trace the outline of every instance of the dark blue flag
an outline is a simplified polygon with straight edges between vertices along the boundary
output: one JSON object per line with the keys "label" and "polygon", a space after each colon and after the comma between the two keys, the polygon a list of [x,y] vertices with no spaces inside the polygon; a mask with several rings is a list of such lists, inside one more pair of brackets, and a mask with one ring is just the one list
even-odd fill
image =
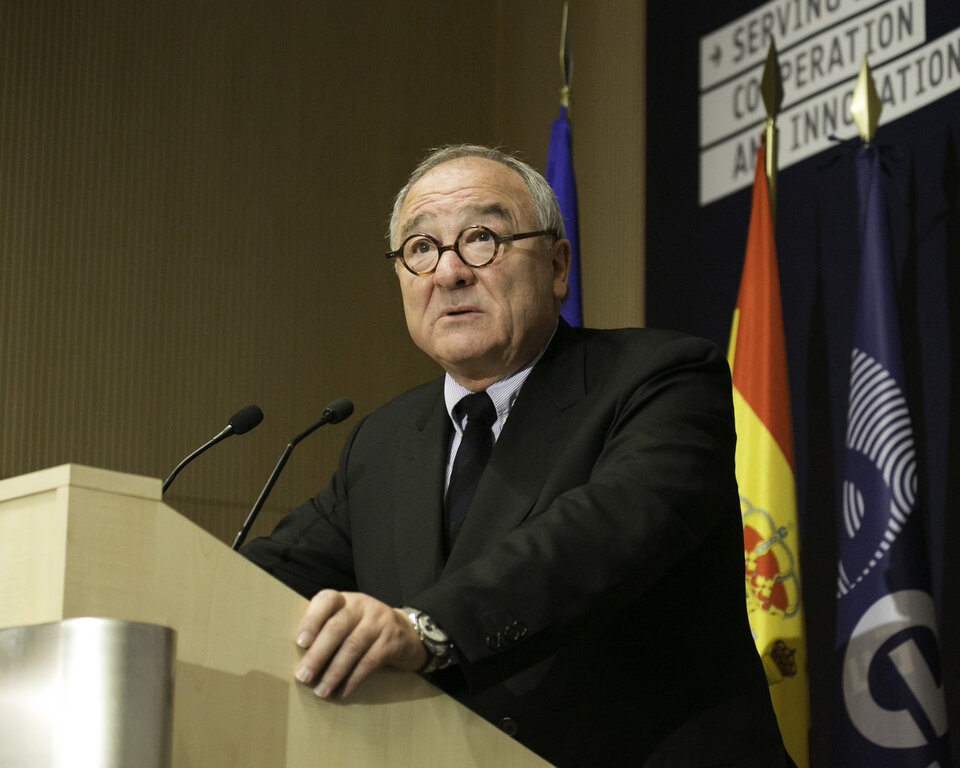
{"label": "dark blue flag", "polygon": [[569,294],[562,308],[561,315],[572,326],[582,326],[582,310],[580,284],[580,271],[576,189],[572,158],[571,128],[567,116],[566,107],[561,106],[558,117],[552,124],[546,164],[546,178],[558,200],[563,218],[566,235],[571,244],[572,254],[569,281]]}
{"label": "dark blue flag", "polygon": [[860,149],[857,159],[861,260],[850,374],[839,546],[837,645],[841,690],[835,764],[845,766],[905,766],[946,768],[950,765],[941,660],[918,491],[917,459],[906,393],[894,267],[878,149],[868,144]]}

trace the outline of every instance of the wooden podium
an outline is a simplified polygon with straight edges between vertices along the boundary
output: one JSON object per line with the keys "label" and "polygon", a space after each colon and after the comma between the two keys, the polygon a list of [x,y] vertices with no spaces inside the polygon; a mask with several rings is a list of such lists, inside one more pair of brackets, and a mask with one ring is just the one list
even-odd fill
{"label": "wooden podium", "polygon": [[76,617],[99,617],[167,626],[177,631],[172,764],[176,768],[234,768],[358,766],[547,766],[546,762],[416,675],[389,671],[377,672],[346,703],[322,701],[292,679],[299,654],[292,637],[307,601],[161,502],[160,480],[74,465],[66,465],[0,481],[0,628],[53,622]]}

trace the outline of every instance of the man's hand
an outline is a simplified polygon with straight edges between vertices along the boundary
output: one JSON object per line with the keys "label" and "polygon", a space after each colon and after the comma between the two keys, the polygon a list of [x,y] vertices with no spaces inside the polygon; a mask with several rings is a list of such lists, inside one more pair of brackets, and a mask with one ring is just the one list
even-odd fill
{"label": "man's hand", "polygon": [[306,685],[314,685],[314,692],[324,699],[339,689],[339,696],[349,696],[365,678],[378,667],[387,666],[407,671],[416,671],[427,663],[427,652],[404,613],[362,593],[323,590],[314,596],[298,626],[296,638],[297,645],[306,650],[295,673],[296,680]]}

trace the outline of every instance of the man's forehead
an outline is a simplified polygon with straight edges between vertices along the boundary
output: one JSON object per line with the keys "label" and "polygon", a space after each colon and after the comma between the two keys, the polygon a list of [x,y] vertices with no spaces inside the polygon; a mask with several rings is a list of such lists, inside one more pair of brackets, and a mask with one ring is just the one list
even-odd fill
{"label": "man's forehead", "polygon": [[518,224],[517,217],[532,204],[528,188],[519,173],[499,162],[479,157],[466,157],[446,161],[431,169],[411,187],[404,202],[401,216],[405,232],[442,214],[456,213],[462,215],[500,218],[512,224]]}

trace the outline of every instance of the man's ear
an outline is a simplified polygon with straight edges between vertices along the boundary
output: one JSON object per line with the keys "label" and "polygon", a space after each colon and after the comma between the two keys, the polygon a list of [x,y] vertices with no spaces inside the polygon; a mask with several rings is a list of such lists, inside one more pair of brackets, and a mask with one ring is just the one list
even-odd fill
{"label": "man's ear", "polygon": [[551,260],[554,277],[554,295],[559,300],[564,299],[568,292],[568,282],[572,250],[571,243],[566,239],[559,239],[551,246]]}

